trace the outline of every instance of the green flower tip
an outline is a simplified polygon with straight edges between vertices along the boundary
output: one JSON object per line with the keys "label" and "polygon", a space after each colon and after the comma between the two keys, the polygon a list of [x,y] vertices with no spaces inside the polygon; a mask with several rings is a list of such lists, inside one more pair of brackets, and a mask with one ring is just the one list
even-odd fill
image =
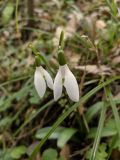
{"label": "green flower tip", "polygon": [[65,32],[61,31],[59,42],[59,47],[60,45],[63,50],[64,47],[64,33]]}
{"label": "green flower tip", "polygon": [[61,31],[59,42],[58,53],[58,61],[60,65],[65,65],[66,63],[66,59],[65,58],[63,48],[64,50],[64,33],[65,32]]}
{"label": "green flower tip", "polygon": [[63,50],[58,50],[58,61],[60,65],[65,65],[66,63],[66,61]]}
{"label": "green flower tip", "polygon": [[39,56],[35,56],[35,63],[36,67],[37,67],[41,65],[41,60]]}

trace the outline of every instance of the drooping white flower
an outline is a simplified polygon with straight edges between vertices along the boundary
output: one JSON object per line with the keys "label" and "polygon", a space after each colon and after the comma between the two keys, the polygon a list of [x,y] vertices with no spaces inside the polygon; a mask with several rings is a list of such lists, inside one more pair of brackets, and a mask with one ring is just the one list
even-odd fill
{"label": "drooping white flower", "polygon": [[53,89],[53,81],[49,73],[41,66],[38,67],[37,66],[35,71],[34,78],[34,84],[38,94],[40,97],[41,99],[44,95],[46,90],[46,85],[51,89]]}
{"label": "drooping white flower", "polygon": [[63,86],[64,86],[67,92],[67,93],[71,100],[75,102],[79,101],[79,89],[76,78],[75,77],[68,67],[66,63],[65,65],[59,67],[59,69],[55,78],[53,87],[54,95],[54,100],[56,101],[61,97],[62,91]]}

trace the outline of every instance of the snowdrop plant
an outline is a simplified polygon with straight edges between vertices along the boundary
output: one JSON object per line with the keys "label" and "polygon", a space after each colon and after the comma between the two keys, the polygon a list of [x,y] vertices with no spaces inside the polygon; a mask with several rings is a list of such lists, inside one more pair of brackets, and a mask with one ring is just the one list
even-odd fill
{"label": "snowdrop plant", "polygon": [[34,82],[35,88],[37,92],[41,99],[43,97],[46,91],[47,86],[51,89],[53,89],[53,81],[49,73],[41,66],[40,57],[38,56],[37,55],[35,60],[36,68],[34,76]]}
{"label": "snowdrop plant", "polygon": [[64,86],[70,99],[75,102],[78,102],[79,100],[79,89],[76,78],[75,77],[71,71],[70,70],[66,62],[63,50],[64,44],[64,34],[62,31],[61,33],[59,45],[58,52],[58,59],[59,65],[60,65],[56,76],[54,82],[53,88],[54,96],[54,100],[56,101],[60,98],[62,94],[63,86]]}

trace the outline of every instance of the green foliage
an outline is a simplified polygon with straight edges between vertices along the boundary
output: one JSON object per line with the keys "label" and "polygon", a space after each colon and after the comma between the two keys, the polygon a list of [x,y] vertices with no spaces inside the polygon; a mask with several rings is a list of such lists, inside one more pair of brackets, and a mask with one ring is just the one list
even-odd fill
{"label": "green foliage", "polygon": [[29,101],[31,104],[39,104],[40,100],[40,99],[35,89],[33,87],[30,92],[30,96]]}
{"label": "green foliage", "polygon": [[[77,130],[73,128],[69,128],[59,127],[54,131],[56,132],[53,132],[49,138],[50,139],[57,139],[57,146],[61,148],[64,147],[64,146],[72,137],[77,131]],[[41,139],[44,138],[52,127],[48,127],[40,129],[36,132],[35,138],[36,137],[37,139]]]}
{"label": "green foliage", "polygon": [[[113,119],[109,119],[106,123],[105,127],[102,129],[101,137],[108,137],[116,135],[117,131],[115,124],[115,120]],[[88,133],[88,138],[94,138],[97,130],[97,127],[93,128],[91,128],[89,134]]]}
{"label": "green foliage", "polygon": [[56,150],[52,148],[48,148],[50,149],[47,149],[43,152],[42,157],[43,160],[64,160],[64,158],[60,156],[59,158],[58,155],[58,154]]}
{"label": "green foliage", "polygon": [[[96,159],[94,160],[108,160],[106,159],[108,155],[106,151],[107,147],[108,146],[104,143],[103,143],[99,145],[96,155]],[[86,160],[91,160],[90,156],[91,158],[92,149],[89,149],[88,152],[87,151],[85,158],[86,156]]]}
{"label": "green foliage", "polygon": [[0,159],[3,160],[13,160],[13,159],[10,154],[11,154],[11,149],[7,149],[5,150],[0,150]]}
{"label": "green foliage", "polygon": [[43,160],[57,160],[57,156],[58,154],[56,150],[51,148],[48,149],[44,151],[42,156]]}
{"label": "green foliage", "polygon": [[27,148],[24,146],[17,146],[19,147],[14,147],[16,148],[12,149],[11,153],[11,157],[14,159],[20,159],[22,156],[23,155],[26,153]]}
{"label": "green foliage", "polygon": [[71,139],[73,135],[77,132],[77,130],[72,128],[65,128],[61,133],[59,137],[57,142],[57,146],[61,148],[64,147],[64,146],[68,141],[69,140]]}
{"label": "green foliage", "polygon": [[114,19],[115,17],[116,19],[117,13],[117,8],[115,4],[114,0],[112,0],[112,2],[109,0],[105,0],[106,2],[106,3],[110,9],[110,12]]}
{"label": "green foliage", "polygon": [[2,20],[3,24],[7,24],[11,19],[12,15],[14,11],[14,4],[12,2],[8,2],[8,3],[2,13]]}
{"label": "green foliage", "polygon": [[27,149],[25,146],[19,146],[15,147],[12,149],[7,148],[9,149],[6,148],[5,150],[0,150],[0,159],[3,160],[12,160],[21,159],[24,154],[26,153]]}

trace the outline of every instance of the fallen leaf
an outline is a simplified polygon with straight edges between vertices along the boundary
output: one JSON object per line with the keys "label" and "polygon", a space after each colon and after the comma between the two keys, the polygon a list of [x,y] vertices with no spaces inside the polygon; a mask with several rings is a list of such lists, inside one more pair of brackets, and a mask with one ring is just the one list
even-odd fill
{"label": "fallen leaf", "polygon": [[120,56],[117,56],[113,58],[112,61],[113,64],[119,64],[120,62]]}
{"label": "fallen leaf", "polygon": [[120,98],[120,92],[116,95],[115,95],[113,99],[115,100],[119,100]]}
{"label": "fallen leaf", "polygon": [[110,68],[105,65],[101,65],[101,68],[100,68],[96,65],[88,65],[84,66],[77,66],[74,68],[81,70],[81,71],[85,71],[85,69],[88,73],[101,75],[101,71],[103,75],[111,75],[112,70],[110,69],[112,68]]}
{"label": "fallen leaf", "polygon": [[96,28],[99,29],[104,29],[106,26],[105,22],[102,20],[97,20],[96,23]]}
{"label": "fallen leaf", "polygon": [[60,156],[62,156],[65,160],[69,160],[70,151],[70,147],[67,143],[62,149],[60,152]]}

